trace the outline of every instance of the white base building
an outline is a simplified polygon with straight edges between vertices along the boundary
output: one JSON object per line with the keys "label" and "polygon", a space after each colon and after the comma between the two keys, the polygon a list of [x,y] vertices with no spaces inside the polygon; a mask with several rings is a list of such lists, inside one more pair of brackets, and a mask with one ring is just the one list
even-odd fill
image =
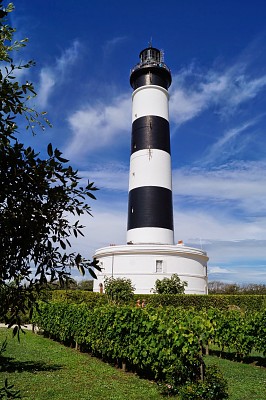
{"label": "white base building", "polygon": [[154,244],[111,245],[97,250],[94,257],[97,258],[102,269],[102,272],[97,272],[98,280],[94,282],[94,291],[99,293],[101,284],[104,290],[104,281],[105,277],[123,278],[130,279],[135,287],[135,294],[150,294],[155,286],[155,281],[166,277],[170,278],[173,274],[177,274],[182,281],[186,281],[188,285],[185,290],[185,294],[207,294],[208,290],[207,277],[207,264],[208,258],[205,252],[199,249],[188,247],[182,243],[175,245],[152,245]]}

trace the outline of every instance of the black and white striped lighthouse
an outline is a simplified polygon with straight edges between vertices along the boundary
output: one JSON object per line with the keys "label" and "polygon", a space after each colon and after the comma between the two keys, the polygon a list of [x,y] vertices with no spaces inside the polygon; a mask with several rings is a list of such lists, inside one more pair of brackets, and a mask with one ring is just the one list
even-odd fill
{"label": "black and white striped lighthouse", "polygon": [[168,89],[171,83],[171,72],[164,62],[163,53],[156,48],[150,46],[141,51],[139,63],[131,70],[130,83],[134,91],[132,95],[132,129],[129,186],[128,213],[127,244],[174,244],[174,238],[172,195],[172,185],[169,116],[169,98]]}
{"label": "black and white striped lighthouse", "polygon": [[132,128],[129,182],[128,211],[127,244],[106,246],[96,250],[94,257],[98,260],[102,270],[98,274],[98,285],[94,290],[99,292],[104,285],[106,277],[130,279],[135,287],[138,294],[149,294],[158,279],[168,278],[177,273],[181,280],[188,283],[185,293],[207,294],[207,267],[208,255],[201,249],[185,246],[182,240],[175,244],[174,239],[172,193],[172,182],[169,119],[169,100],[168,89],[171,84],[171,72],[164,62],[162,51],[151,46],[141,51],[139,63],[132,70],[130,76],[130,83],[133,89],[132,100]]}

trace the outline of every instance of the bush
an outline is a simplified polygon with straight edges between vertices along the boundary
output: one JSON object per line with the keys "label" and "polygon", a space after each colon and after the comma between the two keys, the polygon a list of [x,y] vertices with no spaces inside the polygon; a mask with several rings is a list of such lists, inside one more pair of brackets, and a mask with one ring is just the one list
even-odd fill
{"label": "bush", "polygon": [[193,382],[182,387],[179,391],[180,400],[224,400],[229,398],[228,391],[228,386],[226,381],[223,377],[216,365],[206,367],[205,377],[204,381]]}
{"label": "bush", "polygon": [[104,281],[104,286],[105,294],[106,294],[109,301],[110,302],[117,304],[124,304],[130,302],[134,297],[134,291],[135,289],[130,279],[122,278],[117,278],[109,277],[111,278],[106,277]]}
{"label": "bush", "polygon": [[154,293],[161,294],[174,294],[172,295],[180,294],[184,294],[185,290],[186,285],[187,287],[187,282],[182,282],[178,276],[177,274],[173,274],[170,278],[166,278],[166,277],[161,280],[157,279],[155,283],[155,288],[153,289]]}

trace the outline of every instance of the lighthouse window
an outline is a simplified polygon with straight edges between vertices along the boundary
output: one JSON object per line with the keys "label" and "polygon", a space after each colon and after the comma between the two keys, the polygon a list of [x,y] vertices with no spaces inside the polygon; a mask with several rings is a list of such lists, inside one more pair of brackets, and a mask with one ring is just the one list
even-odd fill
{"label": "lighthouse window", "polygon": [[156,273],[162,273],[163,271],[163,260],[156,260]]}

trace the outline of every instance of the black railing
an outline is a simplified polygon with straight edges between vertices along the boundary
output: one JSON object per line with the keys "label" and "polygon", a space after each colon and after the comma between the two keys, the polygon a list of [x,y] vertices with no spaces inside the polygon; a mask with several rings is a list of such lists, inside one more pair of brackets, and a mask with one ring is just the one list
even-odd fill
{"label": "black railing", "polygon": [[147,61],[139,63],[133,67],[134,68],[130,70],[130,74],[131,74],[135,71],[143,67],[157,67],[166,69],[170,74],[171,72],[170,70],[164,62],[159,62],[148,60]]}

